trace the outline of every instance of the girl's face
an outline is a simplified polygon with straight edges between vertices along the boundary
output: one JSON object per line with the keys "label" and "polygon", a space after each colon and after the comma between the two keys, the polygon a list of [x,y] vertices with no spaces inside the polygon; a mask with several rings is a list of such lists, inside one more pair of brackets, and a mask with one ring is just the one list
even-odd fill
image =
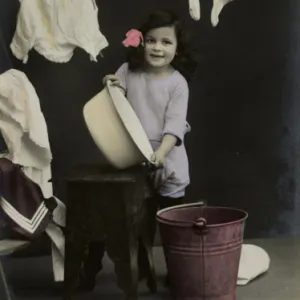
{"label": "girl's face", "polygon": [[174,27],[161,27],[148,31],[145,37],[144,52],[146,62],[150,67],[164,69],[168,67],[174,58],[176,53],[177,47],[177,39]]}

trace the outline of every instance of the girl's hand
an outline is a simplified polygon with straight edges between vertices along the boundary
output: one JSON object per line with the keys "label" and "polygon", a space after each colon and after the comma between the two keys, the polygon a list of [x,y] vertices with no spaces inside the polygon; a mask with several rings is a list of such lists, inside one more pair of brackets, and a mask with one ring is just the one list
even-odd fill
{"label": "girl's hand", "polygon": [[158,168],[162,168],[164,166],[165,160],[165,155],[161,152],[158,150],[152,155],[151,160],[157,169]]}
{"label": "girl's hand", "polygon": [[103,85],[107,85],[108,80],[110,80],[112,83],[112,85],[121,87],[121,82],[118,76],[114,75],[106,75],[103,79]]}

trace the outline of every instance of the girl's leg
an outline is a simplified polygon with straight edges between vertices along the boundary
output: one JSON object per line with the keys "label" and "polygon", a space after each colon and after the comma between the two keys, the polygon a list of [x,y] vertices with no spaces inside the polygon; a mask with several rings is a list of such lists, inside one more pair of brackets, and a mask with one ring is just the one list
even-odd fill
{"label": "girl's leg", "polygon": [[[169,197],[159,196],[158,201],[159,210],[160,209],[168,208],[170,207],[183,204],[184,202],[184,197],[177,198],[173,198]],[[168,286],[169,286],[169,277],[168,272],[165,279],[165,285]],[[165,259],[167,262],[167,257],[165,251],[164,252]]]}
{"label": "girl's leg", "polygon": [[[146,234],[150,244],[151,244],[152,247],[154,243],[154,239],[156,231],[156,214],[158,207],[158,200],[156,196],[151,197],[146,199],[147,213],[146,227],[145,230],[147,232],[142,234]],[[147,252],[143,244],[140,239],[139,244],[138,262],[139,268],[139,279],[141,280],[147,277],[149,269],[149,264],[148,259]]]}
{"label": "girl's leg", "polygon": [[[183,204],[184,197],[179,198],[163,197],[165,196],[156,195],[147,199],[146,198],[147,208],[147,216],[148,220],[147,225],[147,233],[149,237],[152,246],[154,245],[154,241],[156,232],[157,225],[156,218],[156,213],[158,209],[162,209],[177,205]],[[147,277],[147,273],[149,269],[149,265],[146,250],[140,242],[139,247],[138,261],[139,269],[139,279],[141,280]],[[166,282],[167,284],[167,279]]]}
{"label": "girl's leg", "polygon": [[162,209],[174,206],[183,204],[184,200],[184,197],[176,198],[167,197],[161,196],[159,194],[158,199],[158,203],[159,209]]}

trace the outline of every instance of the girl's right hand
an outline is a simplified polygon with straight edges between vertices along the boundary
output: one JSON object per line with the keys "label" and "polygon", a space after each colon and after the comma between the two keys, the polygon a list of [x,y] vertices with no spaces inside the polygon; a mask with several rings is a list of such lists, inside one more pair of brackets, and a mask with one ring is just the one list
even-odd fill
{"label": "girl's right hand", "polygon": [[112,83],[112,85],[117,86],[121,87],[119,86],[121,86],[121,82],[119,77],[115,75],[106,75],[103,79],[103,85],[107,85],[108,80],[110,80]]}

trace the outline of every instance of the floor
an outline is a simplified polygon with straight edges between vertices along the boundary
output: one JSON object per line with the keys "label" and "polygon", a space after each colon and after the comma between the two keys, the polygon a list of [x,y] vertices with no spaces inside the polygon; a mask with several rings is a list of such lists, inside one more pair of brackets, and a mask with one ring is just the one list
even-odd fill
{"label": "floor", "polygon": [[[263,247],[269,254],[271,258],[271,267],[269,272],[246,286],[237,288],[237,300],[300,300],[300,237],[297,238],[249,240],[244,242],[254,244]],[[52,281],[51,262],[50,257],[37,257],[39,258],[15,259],[10,259],[3,262],[8,279],[13,291],[13,300],[59,300],[61,291],[59,286],[54,285]],[[77,295],[74,300],[100,300],[98,299],[120,300],[124,299],[123,295],[116,286],[113,271],[113,266],[107,258],[105,260],[105,268],[99,276],[97,288],[94,292]],[[140,300],[170,299],[168,292],[163,286],[162,279],[166,271],[161,248],[157,247],[154,252],[157,272],[159,280],[159,291],[157,295],[150,295],[143,283],[140,287]],[[0,294],[0,299],[4,298]]]}

